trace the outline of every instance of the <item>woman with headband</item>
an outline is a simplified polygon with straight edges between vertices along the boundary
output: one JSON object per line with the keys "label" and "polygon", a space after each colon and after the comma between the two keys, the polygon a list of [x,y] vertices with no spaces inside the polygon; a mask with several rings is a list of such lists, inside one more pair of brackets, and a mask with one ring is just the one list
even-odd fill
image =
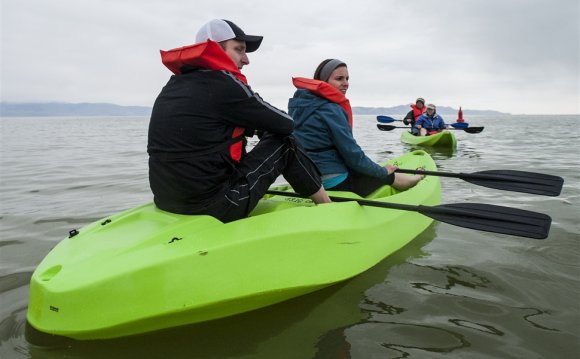
{"label": "woman with headband", "polygon": [[382,166],[369,159],[353,137],[352,128],[352,112],[350,104],[345,95],[349,86],[349,75],[346,63],[336,59],[327,59],[320,64],[314,74],[314,79],[300,78],[292,78],[297,90],[289,102],[289,113],[295,121],[294,134],[321,171],[323,183],[326,190],[350,191],[364,197],[384,185],[391,185],[400,190],[412,187],[424,177],[419,175],[407,175],[395,172],[396,166]]}

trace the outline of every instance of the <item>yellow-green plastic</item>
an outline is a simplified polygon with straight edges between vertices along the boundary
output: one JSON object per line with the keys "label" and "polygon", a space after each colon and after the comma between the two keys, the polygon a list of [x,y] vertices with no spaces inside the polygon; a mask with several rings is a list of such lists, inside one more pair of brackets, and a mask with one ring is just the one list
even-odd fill
{"label": "yellow-green plastic", "polygon": [[452,132],[447,130],[428,136],[416,136],[412,134],[408,131],[403,131],[401,134],[401,141],[404,143],[416,145],[445,148],[454,149],[457,147],[457,141],[456,137]]}
{"label": "yellow-green plastic", "polygon": [[[78,234],[61,241],[42,261],[31,278],[29,305],[27,319],[31,326],[42,332],[83,340],[119,337],[220,318],[267,306],[346,280],[366,270],[405,245],[429,226],[433,220],[416,212],[361,206],[356,202],[343,202],[315,206],[307,199],[277,196],[266,196],[248,218],[225,224],[210,216],[190,216],[173,214],[159,210],[151,203],[105,218],[80,229]],[[436,205],[440,203],[440,183],[438,177],[427,177],[412,189],[400,193],[386,185],[367,198],[374,200],[417,205]],[[436,170],[435,162],[424,151],[415,151],[389,162],[402,168]],[[335,196],[357,196],[347,192],[330,192]]]}

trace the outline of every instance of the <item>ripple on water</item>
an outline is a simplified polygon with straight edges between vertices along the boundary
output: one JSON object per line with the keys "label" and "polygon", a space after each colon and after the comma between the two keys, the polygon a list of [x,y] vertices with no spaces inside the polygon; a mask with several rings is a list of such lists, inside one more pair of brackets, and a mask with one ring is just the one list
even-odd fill
{"label": "ripple on water", "polygon": [[429,325],[391,322],[389,323],[367,323],[354,326],[345,330],[345,339],[351,344],[350,352],[351,358],[387,358],[422,357],[429,358],[458,351],[470,345],[462,335],[451,330]]}
{"label": "ripple on water", "polygon": [[[549,239],[539,241],[472,230],[441,223],[435,225],[413,242],[421,241],[421,248],[408,258],[398,251],[397,263],[382,278],[355,291],[366,295],[358,308],[350,294],[348,304],[337,304],[311,295],[312,308],[323,309],[320,321],[306,321],[312,312],[290,303],[281,307],[293,309],[292,315],[273,307],[256,331],[254,315],[250,314],[245,322],[234,319],[218,326],[194,347],[203,349],[205,358],[218,357],[226,345],[230,356],[264,357],[262,349],[284,343],[298,343],[303,352],[309,352],[307,345],[326,333],[307,334],[325,318],[349,311],[358,319],[368,317],[367,321],[341,328],[332,338],[343,342],[344,356],[352,358],[386,357],[443,358],[574,358],[580,351],[580,334],[577,326],[580,316],[579,224],[580,220],[580,157],[569,146],[580,141],[578,126],[573,126],[564,141],[559,126],[540,126],[547,121],[578,121],[578,117],[557,117],[511,116],[496,118],[482,116],[468,119],[471,126],[485,126],[485,131],[475,136],[458,132],[457,152],[422,148],[432,155],[440,170],[451,172],[472,172],[496,169],[513,169],[555,174],[565,179],[562,196],[552,198],[488,189],[457,179],[441,179],[443,203],[469,202],[494,204],[546,213],[554,219]],[[147,171],[146,138],[147,118],[118,120],[113,118],[68,119],[3,119],[2,124],[11,135],[2,138],[2,167],[11,170],[2,172],[1,201],[2,269],[6,274],[0,281],[0,357],[94,357],[122,353],[128,358],[134,351],[191,353],[192,335],[188,330],[176,329],[167,337],[151,334],[145,347],[140,338],[50,352],[29,347],[22,335],[26,315],[27,285],[32,270],[56,243],[66,236],[69,230],[151,200]],[[385,161],[415,148],[399,142],[400,132],[377,131],[375,116],[355,116],[355,138],[373,161]],[[208,345],[212,337],[221,337],[219,345]],[[320,353],[332,345],[321,341]],[[234,338],[242,337],[238,350]],[[522,127],[527,136],[519,135]],[[175,334],[181,339],[170,341]],[[344,285],[347,289],[356,279]],[[253,333],[241,337],[240,332]],[[250,138],[251,146],[258,141]]]}

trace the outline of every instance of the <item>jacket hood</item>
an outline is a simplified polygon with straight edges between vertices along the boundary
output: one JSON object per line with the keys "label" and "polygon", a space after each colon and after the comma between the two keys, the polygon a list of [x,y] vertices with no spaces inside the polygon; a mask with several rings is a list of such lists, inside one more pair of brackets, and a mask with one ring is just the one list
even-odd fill
{"label": "jacket hood", "polygon": [[329,101],[316,95],[309,91],[304,89],[298,89],[295,93],[293,98],[289,99],[288,110],[290,115],[295,119],[295,128],[302,122],[308,118],[316,111],[321,107],[329,103]]}

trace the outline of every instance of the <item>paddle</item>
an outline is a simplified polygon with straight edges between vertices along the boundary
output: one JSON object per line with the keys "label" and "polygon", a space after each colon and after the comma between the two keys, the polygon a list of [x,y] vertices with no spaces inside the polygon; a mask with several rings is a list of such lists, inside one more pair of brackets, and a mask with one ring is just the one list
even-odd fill
{"label": "paddle", "polygon": [[463,129],[469,127],[469,124],[465,122],[461,123],[451,123],[450,126],[457,129]]}
{"label": "paddle", "polygon": [[398,120],[391,117],[382,115],[378,115],[377,117],[377,121],[383,123],[401,122],[403,122],[403,120]]}
{"label": "paddle", "polygon": [[549,196],[559,196],[561,192],[564,181],[563,177],[538,173],[513,170],[490,170],[471,173],[456,173],[433,171],[402,169],[398,168],[396,172],[411,174],[420,174],[445,177],[459,178],[473,184],[495,189],[518,192]]}
{"label": "paddle", "polygon": [[[483,131],[484,127],[482,126],[483,127],[478,127],[458,128],[449,128],[446,130],[461,130],[472,134],[479,133]],[[384,131],[390,131],[396,129],[408,129],[408,127],[392,126],[391,125],[377,124],[378,129]]]}
{"label": "paddle", "polygon": [[[330,199],[335,202],[357,201],[360,205],[417,212],[436,220],[461,227],[484,231],[544,240],[548,235],[552,219],[546,214],[519,209],[488,204],[466,203],[445,204],[436,206],[410,205],[378,201],[331,196]],[[268,190],[267,194],[294,197],[305,198],[305,196],[292,192],[273,190]]]}
{"label": "paddle", "polygon": [[[383,115],[378,115],[377,117],[377,121],[381,123],[403,122],[405,122],[402,120],[397,120],[391,117]],[[453,127],[454,128],[463,129],[469,127],[469,124],[465,122],[461,123],[453,123],[449,125]]]}

